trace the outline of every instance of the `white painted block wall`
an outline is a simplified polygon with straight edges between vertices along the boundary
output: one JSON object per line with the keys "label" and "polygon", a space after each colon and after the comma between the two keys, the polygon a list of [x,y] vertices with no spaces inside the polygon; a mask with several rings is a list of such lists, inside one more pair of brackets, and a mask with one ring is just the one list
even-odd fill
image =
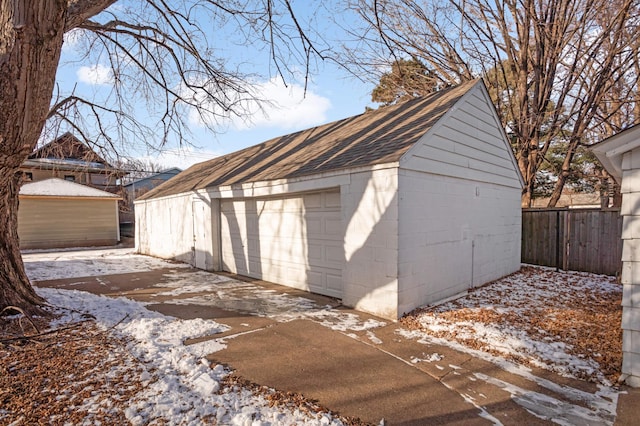
{"label": "white painted block wall", "polygon": [[623,286],[623,298],[622,302],[623,310],[622,319],[623,341],[623,355],[622,374],[628,376],[625,381],[631,386],[640,387],[640,148],[624,154],[622,165],[623,173],[621,186],[622,198],[623,232],[622,230],[623,247],[622,260],[623,264],[621,279]]}
{"label": "white painted block wall", "polygon": [[395,320],[398,316],[397,306],[398,290],[398,204],[397,191],[398,179],[396,167],[367,172],[350,174],[350,183],[341,186],[342,223],[344,227],[345,264],[342,275],[343,283],[343,303],[356,309]]}
{"label": "white painted block wall", "polygon": [[401,315],[419,306],[436,302],[455,295],[518,270],[520,266],[521,215],[519,189],[492,184],[407,170],[400,170],[399,181],[400,192],[399,209],[399,289],[398,314]]}
{"label": "white painted block wall", "polygon": [[140,201],[135,202],[136,228],[136,249],[139,253],[167,259],[174,259],[193,264],[193,224],[192,197],[190,193],[164,198]]}

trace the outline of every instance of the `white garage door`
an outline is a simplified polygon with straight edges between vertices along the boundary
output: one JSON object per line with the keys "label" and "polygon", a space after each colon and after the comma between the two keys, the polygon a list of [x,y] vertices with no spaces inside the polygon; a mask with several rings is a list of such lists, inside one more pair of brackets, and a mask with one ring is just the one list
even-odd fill
{"label": "white garage door", "polygon": [[231,272],[338,298],[342,297],[342,270],[344,259],[339,189],[331,191],[298,194],[278,197],[223,200],[221,204],[221,244],[223,268]]}

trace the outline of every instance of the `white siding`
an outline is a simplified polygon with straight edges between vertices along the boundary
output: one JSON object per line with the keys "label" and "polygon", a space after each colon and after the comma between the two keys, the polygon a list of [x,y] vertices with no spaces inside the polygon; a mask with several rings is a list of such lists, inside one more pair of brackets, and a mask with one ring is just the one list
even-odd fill
{"label": "white siding", "polygon": [[632,386],[640,387],[640,206],[639,202],[640,198],[640,148],[624,154],[622,164],[622,181],[621,185],[622,199],[623,230],[622,234],[623,244],[623,250],[622,259],[623,263],[621,279],[623,286],[623,298],[622,302],[623,310],[622,320],[623,338],[623,354],[622,375],[628,375],[627,383]]}
{"label": "white siding", "polygon": [[511,149],[506,142],[492,105],[482,85],[476,85],[440,120],[423,139],[406,153],[400,163],[401,168],[501,185],[513,188],[522,188],[516,165]]}
{"label": "white siding", "polygon": [[342,218],[344,226],[345,265],[343,275],[344,286],[343,303],[348,306],[387,318],[397,319],[398,283],[398,200],[397,195],[398,179],[396,167],[368,172],[351,174],[350,183],[341,187]]}
{"label": "white siding", "polygon": [[399,254],[399,315],[419,306],[439,301],[516,271],[520,268],[521,216],[520,190],[497,185],[411,171],[401,170],[399,180],[400,205]]}

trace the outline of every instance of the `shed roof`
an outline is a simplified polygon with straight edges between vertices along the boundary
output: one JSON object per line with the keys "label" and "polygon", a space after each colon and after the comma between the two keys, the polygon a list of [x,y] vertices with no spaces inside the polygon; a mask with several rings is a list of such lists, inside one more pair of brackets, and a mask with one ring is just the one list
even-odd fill
{"label": "shed roof", "polygon": [[52,178],[44,180],[25,184],[20,188],[19,196],[58,197],[66,198],[70,197],[79,198],[111,198],[116,200],[121,198],[118,195],[87,186],[57,178]]}
{"label": "shed roof", "polygon": [[396,105],[384,107],[355,116],[276,138],[251,147],[197,164],[145,194],[140,199],[156,198],[210,187],[299,177],[350,168],[397,162],[458,100],[474,86],[482,82],[475,80]]}

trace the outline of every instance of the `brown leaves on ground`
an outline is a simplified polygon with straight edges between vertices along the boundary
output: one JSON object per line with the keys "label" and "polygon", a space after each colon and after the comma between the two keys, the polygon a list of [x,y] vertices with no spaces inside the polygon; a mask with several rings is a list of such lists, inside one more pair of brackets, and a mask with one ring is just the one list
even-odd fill
{"label": "brown leaves on ground", "polygon": [[[139,379],[144,369],[126,349],[126,342],[114,336],[110,330],[101,330],[90,320],[68,325],[51,327],[49,319],[35,318],[30,320],[19,315],[9,319],[0,317],[0,424],[40,425],[87,424],[130,424],[124,413],[129,403],[147,386]],[[313,417],[326,413],[341,419],[345,425],[354,426],[369,425],[356,418],[343,418],[299,394],[279,391],[260,385],[253,384],[235,375],[229,375],[223,380],[220,392],[238,392],[246,390],[265,398],[269,405],[291,410],[297,409]],[[203,424],[217,424],[214,418],[202,419]],[[163,424],[163,419],[154,419],[153,424]]]}
{"label": "brown leaves on ground", "polygon": [[[25,324],[24,318],[14,317],[10,319],[0,319],[0,423],[33,424],[128,424],[124,411],[130,398],[142,389],[137,363],[126,351],[124,342],[101,330],[91,320],[64,327],[60,330],[42,334]],[[34,318],[39,330],[49,329],[49,320]]]}
{"label": "brown leaves on ground", "polygon": [[[599,365],[601,374],[614,384],[620,375],[622,355],[621,306],[622,286],[615,283],[613,278],[589,274],[556,272],[547,268],[525,266],[517,273],[470,291],[466,297],[439,306],[417,309],[400,320],[407,328],[423,331],[435,337],[453,340],[472,348],[505,357],[509,360],[527,364],[529,356],[537,357],[535,353],[531,354],[503,353],[482,340],[468,337],[473,327],[470,323],[481,323],[495,326],[501,329],[525,333],[533,340],[547,343],[562,342],[564,351],[581,359],[593,358]],[[426,324],[430,322],[456,326],[431,329]],[[583,374],[581,378],[593,381],[598,381],[594,375]],[[594,285],[593,281],[601,281],[603,285]]]}

